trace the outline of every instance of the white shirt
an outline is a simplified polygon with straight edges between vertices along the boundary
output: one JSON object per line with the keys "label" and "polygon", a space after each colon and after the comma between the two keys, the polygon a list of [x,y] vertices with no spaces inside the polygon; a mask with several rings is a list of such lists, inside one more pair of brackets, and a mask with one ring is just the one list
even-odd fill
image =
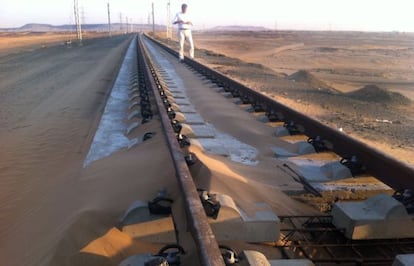
{"label": "white shirt", "polygon": [[[177,13],[173,21],[174,22],[175,22],[180,20],[185,22],[190,21],[191,21],[187,13],[178,12],[180,13]],[[191,25],[189,24],[179,23],[177,24],[179,29],[191,29]]]}

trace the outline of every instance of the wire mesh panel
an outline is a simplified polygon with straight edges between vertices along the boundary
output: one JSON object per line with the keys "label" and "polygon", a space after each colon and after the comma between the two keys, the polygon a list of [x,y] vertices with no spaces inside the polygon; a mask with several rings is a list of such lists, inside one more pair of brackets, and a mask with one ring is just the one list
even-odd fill
{"label": "wire mesh panel", "polygon": [[396,255],[414,253],[414,239],[368,240],[351,240],[344,237],[342,228],[334,228],[331,216],[279,216],[281,223],[281,238],[277,245],[282,251],[287,258],[307,258],[313,261],[317,265],[330,265],[334,264],[343,265],[391,265]]}

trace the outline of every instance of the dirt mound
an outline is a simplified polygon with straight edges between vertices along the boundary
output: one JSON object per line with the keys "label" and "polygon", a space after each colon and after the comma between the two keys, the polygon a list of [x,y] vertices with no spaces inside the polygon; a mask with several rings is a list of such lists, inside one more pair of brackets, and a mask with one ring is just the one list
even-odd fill
{"label": "dirt mound", "polygon": [[346,94],[349,95],[348,96],[362,101],[378,103],[383,103],[394,104],[399,105],[408,104],[412,101],[403,95],[397,92],[392,92],[374,85],[367,85],[362,88]]}
{"label": "dirt mound", "polygon": [[288,76],[288,79],[293,81],[298,82],[304,83],[308,85],[312,88],[320,90],[322,89],[323,90],[331,92],[336,92],[336,90],[331,87],[321,80],[319,79],[309,72],[305,70],[300,70]]}

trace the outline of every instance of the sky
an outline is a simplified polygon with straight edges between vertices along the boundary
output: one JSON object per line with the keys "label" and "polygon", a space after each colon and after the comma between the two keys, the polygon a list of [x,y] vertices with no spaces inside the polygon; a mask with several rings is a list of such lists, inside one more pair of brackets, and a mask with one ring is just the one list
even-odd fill
{"label": "sky", "polygon": [[[195,29],[201,29],[226,25],[245,25],[262,26],[270,29],[331,30],[393,31],[409,31],[414,32],[413,0],[270,0],[256,0],[252,1],[232,0],[186,0],[181,1],[170,0],[172,17],[179,10],[183,1],[188,4],[188,12],[192,19]],[[19,27],[27,23],[43,23],[57,25],[74,23],[73,6],[73,0],[0,0],[0,28]],[[125,23],[126,16],[131,23],[147,23],[153,2],[155,9],[155,23],[160,24],[165,24],[167,20],[167,0],[78,0],[84,23],[107,23],[107,3],[110,2],[111,21],[116,23],[120,21],[120,16]]]}

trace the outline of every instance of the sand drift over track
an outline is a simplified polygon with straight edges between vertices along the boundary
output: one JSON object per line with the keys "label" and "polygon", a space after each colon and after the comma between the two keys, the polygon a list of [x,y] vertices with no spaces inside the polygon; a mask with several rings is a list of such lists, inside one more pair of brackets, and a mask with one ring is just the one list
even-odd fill
{"label": "sand drift over track", "polygon": [[98,209],[94,194],[99,185],[94,184],[95,190],[89,190],[86,181],[82,181],[81,175],[83,162],[86,157],[96,125],[123,58],[129,43],[129,36],[115,36],[111,38],[86,39],[83,46],[68,47],[59,45],[36,49],[27,49],[21,52],[2,54],[0,59],[0,203],[0,264],[13,266],[28,265],[47,265],[66,229],[89,206]]}
{"label": "sand drift over track", "polygon": [[111,155],[113,153],[119,150],[130,146],[138,141],[130,140],[125,136],[127,130],[127,126],[124,121],[125,121],[126,111],[129,106],[128,102],[129,96],[129,81],[132,74],[136,67],[136,39],[133,39],[128,49],[112,90],[108,100],[97,131],[94,138],[89,152],[83,166],[86,166],[92,162]]}
{"label": "sand drift over track", "polygon": [[[163,258],[182,265],[222,265],[224,258],[234,257],[244,263],[255,258],[273,264],[280,260],[288,260],[296,265],[315,263],[357,265],[365,262],[377,265],[390,265],[397,254],[414,253],[411,226],[401,226],[413,222],[409,190],[394,191],[393,185],[412,187],[408,179],[394,175],[389,187],[371,175],[372,163],[378,162],[396,173],[409,170],[391,164],[384,156],[369,158],[364,157],[374,154],[359,147],[336,131],[332,132],[297,112],[276,104],[272,100],[199,66],[197,61],[178,62],[176,54],[167,52],[149,38],[138,36],[138,38],[114,37],[72,48],[54,47],[56,54],[47,59],[45,50],[27,54],[28,60],[47,70],[48,62],[59,63],[71,77],[85,73],[72,83],[70,78],[61,80],[65,86],[52,92],[41,94],[43,84],[54,84],[46,75],[42,76],[29,66],[26,86],[11,79],[2,84],[1,93],[18,104],[0,105],[11,114],[21,110],[20,118],[9,116],[4,112],[2,117],[8,118],[5,129],[0,129],[3,160],[0,164],[1,183],[0,260],[8,265],[78,265],[82,266],[127,265],[131,261]],[[104,148],[121,139],[122,144],[109,152],[95,153],[103,156],[86,165],[89,149],[99,151],[99,142],[92,143],[95,135],[98,141],[106,120],[117,126],[106,131]],[[20,101],[26,93],[10,97],[16,91],[24,91],[33,96],[51,96],[43,101]],[[2,66],[12,74],[16,66],[10,54]],[[58,80],[67,75],[52,68],[50,76]],[[84,59],[76,63],[70,59],[76,55]],[[69,60],[65,63],[61,55]],[[26,66],[22,63],[22,74]]]}
{"label": "sand drift over track", "polygon": [[177,98],[176,103],[180,105],[180,111],[185,115],[186,119],[194,131],[193,134],[193,142],[200,146],[205,151],[209,153],[230,157],[231,160],[249,165],[255,165],[259,162],[256,161],[257,151],[255,148],[238,140],[230,135],[218,131],[213,125],[206,122],[202,115],[199,114],[191,102],[186,93],[187,89],[169,61],[165,58],[165,54],[156,52],[154,49],[153,44],[148,41],[145,42],[156,64],[162,67],[164,73],[162,77],[166,81],[166,85],[170,88],[172,88]]}

